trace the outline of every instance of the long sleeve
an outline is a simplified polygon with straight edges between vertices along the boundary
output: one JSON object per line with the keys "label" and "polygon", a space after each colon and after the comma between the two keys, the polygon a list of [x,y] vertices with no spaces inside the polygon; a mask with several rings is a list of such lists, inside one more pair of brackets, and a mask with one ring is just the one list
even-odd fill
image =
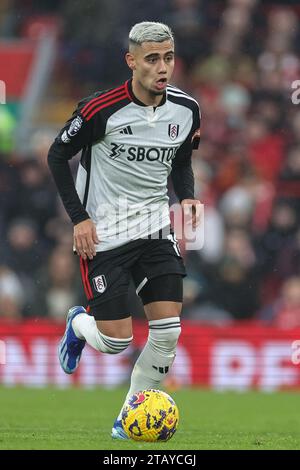
{"label": "long sleeve", "polygon": [[190,161],[186,161],[184,165],[178,165],[172,169],[171,177],[172,179],[174,191],[180,202],[185,199],[194,199],[194,176],[191,164],[191,158]]}
{"label": "long sleeve", "polygon": [[48,155],[48,164],[64,206],[68,214],[74,225],[90,217],[78,195],[68,162],[75,155],[82,149],[81,161],[89,154],[93,142],[102,137],[104,129],[98,114],[91,119],[86,119],[81,111],[89,100],[88,98],[80,103],[72,116],[61,130],[50,148]]}
{"label": "long sleeve", "polygon": [[185,199],[194,199],[194,177],[191,160],[193,150],[198,148],[200,139],[200,116],[199,107],[196,105],[193,114],[193,121],[190,132],[183,144],[180,147],[177,152],[172,166],[171,177],[175,193],[180,202]]}
{"label": "long sleeve", "polygon": [[64,206],[68,214],[74,225],[78,224],[80,222],[89,218],[88,214],[80,200],[76,190],[74,182],[68,162],[69,159],[55,141],[50,148],[48,155],[48,164],[53,176],[56,185]]}

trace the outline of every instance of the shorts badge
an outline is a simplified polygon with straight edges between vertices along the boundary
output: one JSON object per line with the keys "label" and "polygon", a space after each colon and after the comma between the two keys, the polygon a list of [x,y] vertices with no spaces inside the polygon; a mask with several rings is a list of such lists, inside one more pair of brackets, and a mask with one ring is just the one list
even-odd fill
{"label": "shorts badge", "polygon": [[106,290],[107,286],[105,275],[101,275],[94,277],[92,280],[94,287],[96,291],[102,294]]}

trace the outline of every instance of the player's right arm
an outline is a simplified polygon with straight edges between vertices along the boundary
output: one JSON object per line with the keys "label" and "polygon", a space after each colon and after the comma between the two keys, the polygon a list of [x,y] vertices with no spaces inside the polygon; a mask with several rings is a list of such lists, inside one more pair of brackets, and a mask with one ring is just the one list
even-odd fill
{"label": "player's right arm", "polygon": [[72,116],[61,130],[50,148],[48,155],[48,164],[64,206],[74,226],[74,244],[77,254],[84,258],[92,259],[95,254],[95,244],[99,243],[95,226],[88,213],[84,207],[77,193],[69,165],[69,160],[81,150],[85,153],[91,147],[94,142],[103,136],[104,128],[99,112],[91,117],[84,112],[86,105],[91,99],[81,101]]}

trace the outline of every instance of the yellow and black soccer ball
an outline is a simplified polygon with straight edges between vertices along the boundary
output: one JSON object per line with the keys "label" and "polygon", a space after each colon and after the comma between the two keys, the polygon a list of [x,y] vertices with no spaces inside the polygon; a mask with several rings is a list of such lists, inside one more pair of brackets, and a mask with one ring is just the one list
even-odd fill
{"label": "yellow and black soccer ball", "polygon": [[153,389],[148,389],[136,393],[130,397],[123,409],[122,416],[122,423],[125,431],[129,438],[138,441],[153,442],[168,441],[174,434],[178,428],[179,418],[179,414],[177,406],[173,399],[166,393],[162,391]]}

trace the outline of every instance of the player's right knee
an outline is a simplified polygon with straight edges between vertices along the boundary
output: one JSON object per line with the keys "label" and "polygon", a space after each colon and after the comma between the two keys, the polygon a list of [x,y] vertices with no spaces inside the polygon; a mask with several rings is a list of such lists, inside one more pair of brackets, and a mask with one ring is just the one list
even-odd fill
{"label": "player's right knee", "polygon": [[128,348],[128,347],[131,343],[133,338],[133,336],[126,338],[118,338],[112,337],[105,335],[98,329],[98,335],[97,342],[99,347],[99,351],[110,354],[116,354],[120,353]]}

